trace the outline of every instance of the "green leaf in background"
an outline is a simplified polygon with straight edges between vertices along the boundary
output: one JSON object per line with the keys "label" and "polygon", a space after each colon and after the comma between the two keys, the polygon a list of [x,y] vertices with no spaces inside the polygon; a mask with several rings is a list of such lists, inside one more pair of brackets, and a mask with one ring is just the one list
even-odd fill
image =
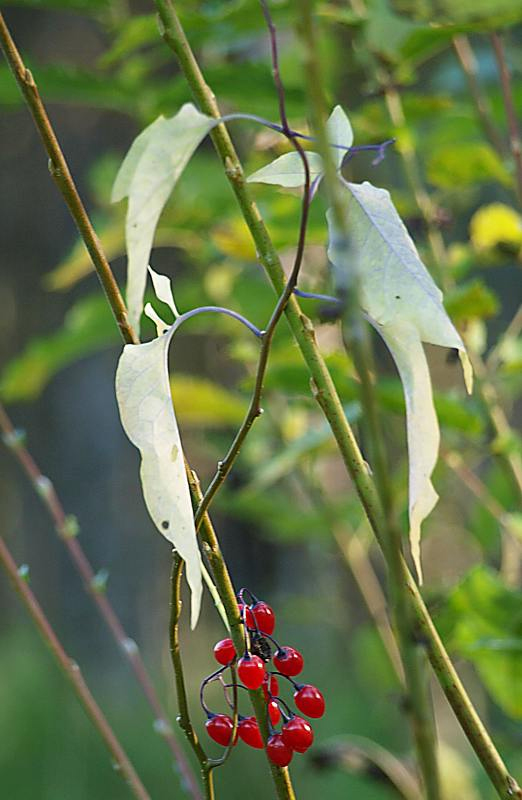
{"label": "green leaf in background", "polygon": [[464,284],[459,285],[451,289],[445,296],[444,305],[450,317],[457,323],[469,320],[474,318],[483,319],[494,316],[498,313],[500,306],[497,296],[479,279],[475,279]]}
{"label": "green leaf in background", "polygon": [[107,9],[110,5],[110,0],[4,0],[2,6],[8,6],[25,7],[45,9],[59,9],[79,11],[83,12],[91,10]]}
{"label": "green leaf in background", "polygon": [[508,715],[516,719],[522,719],[522,592],[507,588],[496,574],[485,566],[477,566],[449,593],[444,610],[437,616],[442,632],[451,649],[474,664],[488,690],[494,699]]}
{"label": "green leaf in background", "polygon": [[62,328],[51,335],[32,341],[23,353],[5,367],[0,377],[0,396],[7,402],[32,400],[41,392],[58,371],[84,357],[116,344],[121,341],[117,328],[104,296],[99,293],[77,302],[66,314]]}
{"label": "green leaf in background", "polygon": [[460,187],[471,186],[483,182],[496,182],[508,188],[511,184],[511,177],[497,154],[486,142],[460,142],[446,145],[435,150],[430,154],[427,164],[427,175],[429,180],[434,186],[444,189],[454,189],[456,185]]}
{"label": "green leaf in background", "polygon": [[387,0],[371,0],[368,4],[368,18],[365,26],[366,44],[372,52],[380,54],[392,60],[397,58],[404,43],[413,32],[420,26],[415,22],[394,12]]}
{"label": "green leaf in background", "polygon": [[239,426],[243,420],[247,409],[247,402],[213,381],[196,376],[176,372],[171,376],[170,384],[177,417],[184,426],[194,426],[200,428],[209,428],[235,426]]}
{"label": "green leaf in background", "polygon": [[511,24],[518,20],[522,17],[522,11],[519,0],[498,0],[494,4],[487,0],[459,0],[458,4],[450,0],[441,0],[440,7],[442,11],[446,13],[449,19],[453,21],[480,21],[493,30],[503,24]]}

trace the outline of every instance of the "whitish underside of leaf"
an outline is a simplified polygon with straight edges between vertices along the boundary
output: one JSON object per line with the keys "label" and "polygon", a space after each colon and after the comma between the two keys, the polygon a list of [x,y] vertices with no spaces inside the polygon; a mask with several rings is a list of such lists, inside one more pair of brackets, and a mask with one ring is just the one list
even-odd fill
{"label": "whitish underside of leaf", "polygon": [[202,589],[201,564],[195,529],[191,499],[185,471],[184,457],[177,423],[173,408],[169,384],[167,358],[169,342],[173,332],[171,327],[170,333],[145,344],[125,346],[119,361],[116,376],[116,393],[122,424],[129,439],[140,451],[142,460],[140,473],[145,502],[150,515],[159,532],[169,540],[186,563],[187,579],[192,592],[191,611],[191,626],[195,628],[200,610]]}
{"label": "whitish underside of leaf", "polygon": [[202,140],[217,122],[211,118],[202,114],[192,104],[186,103],[172,119],[160,117],[138,136],[125,158],[115,181],[112,196],[114,202],[128,196],[128,206],[126,224],[126,239],[128,259],[127,300],[131,324],[138,330],[142,310],[147,268],[155,231],[161,213],[177,181],[190,158]]}
{"label": "whitish underside of leaf", "polygon": [[[281,156],[248,177],[247,181],[251,182],[277,185],[287,188],[296,188],[304,185],[304,169],[301,157],[296,151]],[[331,144],[340,145],[344,148],[349,148],[353,143],[353,132],[348,117],[340,106],[336,106],[333,111],[327,123],[328,136]],[[306,151],[309,166],[311,183],[322,175],[323,169],[323,162],[320,155],[312,151]],[[347,150],[335,146],[333,150],[336,165],[339,169],[343,159],[346,154]]]}
{"label": "whitish underside of leaf", "polygon": [[471,367],[461,339],[446,313],[442,303],[442,295],[419,257],[414,244],[396,210],[387,191],[374,187],[369,183],[355,184],[343,182],[347,191],[347,211],[350,228],[350,247],[348,252],[340,246],[342,239],[336,231],[331,210],[327,213],[329,228],[329,258],[337,269],[353,275],[358,290],[361,307],[384,339],[395,361],[403,386],[406,402],[407,437],[409,460],[409,511],[411,548],[419,576],[422,576],[420,557],[420,526],[435,505],[437,497],[431,482],[431,476],[437,460],[440,436],[437,418],[434,410],[430,377],[422,342],[458,349],[462,363],[467,390],[471,391],[472,381]]}

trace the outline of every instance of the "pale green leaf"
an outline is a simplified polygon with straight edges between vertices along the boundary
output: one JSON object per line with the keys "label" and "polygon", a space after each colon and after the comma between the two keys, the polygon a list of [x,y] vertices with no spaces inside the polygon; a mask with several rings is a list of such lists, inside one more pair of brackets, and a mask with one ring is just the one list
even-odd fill
{"label": "pale green leaf", "polygon": [[[301,158],[297,152],[291,152],[281,156],[248,177],[248,182],[278,185],[288,188],[296,188],[304,185],[304,170]],[[327,123],[327,127],[329,140],[332,145],[340,145],[344,148],[349,148],[353,143],[353,132],[349,119],[339,104],[334,109]],[[310,178],[311,182],[320,177],[323,171],[323,163],[320,155],[311,151],[306,151],[310,172]],[[345,149],[334,147],[334,156],[337,167],[339,168],[346,153]]]}
{"label": "pale green leaf", "polygon": [[186,103],[172,119],[160,117],[139,136],[131,147],[120,169],[115,182],[112,197],[114,202],[125,196],[129,197],[126,224],[126,239],[128,260],[127,302],[131,324],[138,329],[142,310],[147,268],[157,223],[167,200],[182,172],[196,148],[216,123],[214,119],[202,114],[192,104]]}
{"label": "pale green leaf", "polygon": [[350,224],[351,246],[348,253],[337,244],[343,240],[336,233],[331,210],[327,213],[330,233],[329,258],[336,268],[355,278],[361,307],[384,339],[397,365],[405,393],[409,466],[409,499],[410,539],[413,557],[420,577],[420,525],[436,503],[437,496],[431,482],[431,475],[437,459],[439,443],[438,421],[434,410],[430,377],[421,342],[457,349],[462,361],[467,389],[471,391],[472,380],[471,369],[462,340],[447,315],[442,302],[442,295],[420,259],[414,244],[391,201],[389,193],[368,183],[355,184],[343,182],[347,190],[347,213]]}
{"label": "pale green leaf", "polygon": [[[247,178],[247,182],[254,183],[261,183],[277,185],[287,188],[292,188],[301,187],[304,183],[304,170],[302,160],[298,153],[294,151],[283,155],[277,158],[269,164],[253,173]],[[310,177],[311,181],[317,178],[322,172],[322,159],[316,152],[306,152],[310,171]]]}
{"label": "pale green leaf", "polygon": [[175,330],[173,325],[168,333],[146,344],[125,346],[119,361],[116,376],[116,393],[122,424],[128,437],[141,453],[141,481],[145,502],[150,515],[159,532],[171,542],[186,564],[187,579],[192,592],[191,615],[191,626],[195,628],[200,610],[202,590],[201,562],[196,536],[191,499],[185,471],[185,462],[177,423],[173,408],[169,382],[167,359],[170,340]]}

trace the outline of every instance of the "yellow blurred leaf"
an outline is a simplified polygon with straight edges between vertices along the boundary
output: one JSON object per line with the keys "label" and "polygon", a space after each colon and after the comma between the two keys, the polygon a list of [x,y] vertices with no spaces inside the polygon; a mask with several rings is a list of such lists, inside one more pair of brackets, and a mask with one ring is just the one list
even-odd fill
{"label": "yellow blurred leaf", "polygon": [[236,218],[226,225],[214,229],[211,234],[211,240],[220,251],[224,254],[238,259],[251,261],[256,259],[256,251],[250,235],[242,219]]}
{"label": "yellow blurred leaf", "polygon": [[[50,272],[44,276],[43,283],[45,288],[52,291],[66,291],[93,272],[93,267],[91,259],[82,240],[78,239],[66,257]],[[98,232],[103,249],[108,260],[111,261],[125,254],[125,235],[123,222],[119,220]],[[190,244],[180,233],[168,228],[158,228],[155,240],[155,247],[177,247],[184,248]]]}
{"label": "yellow blurred leaf", "polygon": [[212,381],[194,376],[178,373],[171,377],[170,384],[177,417],[182,425],[191,425],[202,427],[235,426],[242,422],[247,408],[246,402]]}
{"label": "yellow blurred leaf", "polygon": [[491,249],[500,244],[507,245],[514,249],[518,249],[522,244],[522,217],[512,208],[502,203],[493,203],[479,209],[473,216],[470,223],[470,238],[476,250],[486,250]]}

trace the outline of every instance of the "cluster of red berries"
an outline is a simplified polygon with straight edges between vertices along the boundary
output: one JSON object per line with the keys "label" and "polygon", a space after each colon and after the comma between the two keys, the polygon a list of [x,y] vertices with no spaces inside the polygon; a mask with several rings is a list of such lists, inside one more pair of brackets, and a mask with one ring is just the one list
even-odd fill
{"label": "cluster of red berries", "polygon": [[[214,655],[221,668],[203,681],[200,694],[202,707],[207,715],[206,729],[211,739],[224,746],[230,745],[234,726],[230,715],[212,713],[206,706],[203,699],[204,687],[217,679],[222,683],[227,702],[232,707],[227,690],[231,688],[256,689],[262,688],[266,700],[269,737],[266,745],[267,753],[271,761],[281,767],[288,766],[295,752],[304,753],[312,745],[314,737],[313,730],[308,721],[292,712],[286,702],[280,697],[278,675],[292,684],[294,691],[293,699],[298,710],[308,718],[319,718],[324,714],[325,702],[322,694],[315,686],[295,682],[293,678],[301,673],[304,663],[302,655],[294,648],[287,646],[282,647],[271,637],[275,627],[275,615],[270,606],[254,597],[249,591],[242,589],[238,595],[239,608],[244,628],[245,648],[243,655],[238,659],[232,639],[228,638],[218,641],[214,647]],[[264,744],[256,718],[252,716],[246,717],[239,715],[235,745],[238,737],[251,747],[262,749]],[[224,683],[223,674],[232,665],[236,666],[240,683]],[[266,667],[271,661],[276,671],[271,671]],[[249,594],[251,602],[246,604],[244,594]],[[281,722],[280,732],[275,728]]]}

